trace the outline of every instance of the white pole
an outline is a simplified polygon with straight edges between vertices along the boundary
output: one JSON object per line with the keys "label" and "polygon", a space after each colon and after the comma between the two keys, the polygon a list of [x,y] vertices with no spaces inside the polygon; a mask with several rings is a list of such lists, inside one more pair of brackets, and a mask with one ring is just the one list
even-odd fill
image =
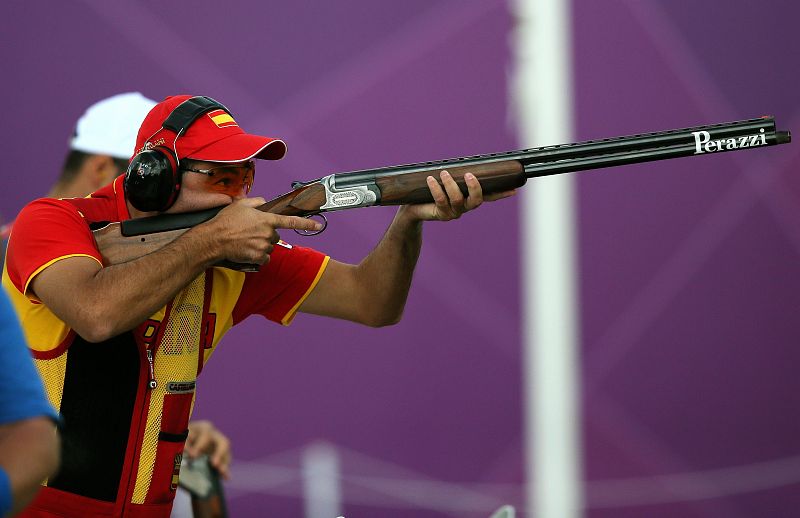
{"label": "white pole", "polygon": [[340,471],[339,458],[334,446],[325,443],[316,443],[307,447],[303,453],[302,460],[302,467],[305,510],[305,518],[334,518],[340,516],[342,507],[341,502]]}
{"label": "white pole", "polygon": [[[526,482],[526,507],[538,518],[577,518],[583,515],[583,496],[580,460],[579,378],[577,356],[579,340],[578,327],[579,317],[575,279],[575,227],[573,181],[570,174],[532,180],[522,191],[523,292],[523,364]],[[515,5],[517,24],[515,36],[516,69],[513,95],[522,147],[530,147],[573,141],[571,50],[569,0],[516,0]]]}

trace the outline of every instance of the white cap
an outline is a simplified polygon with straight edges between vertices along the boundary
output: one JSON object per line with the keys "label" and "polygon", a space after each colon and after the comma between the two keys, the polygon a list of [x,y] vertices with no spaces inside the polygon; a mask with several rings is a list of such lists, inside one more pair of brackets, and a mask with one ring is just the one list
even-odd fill
{"label": "white cap", "polygon": [[92,154],[109,155],[116,158],[128,159],[133,155],[139,128],[148,112],[157,103],[137,92],[132,92],[115,95],[100,101],[90,106],[77,122],[75,133],[70,144],[71,149]]}

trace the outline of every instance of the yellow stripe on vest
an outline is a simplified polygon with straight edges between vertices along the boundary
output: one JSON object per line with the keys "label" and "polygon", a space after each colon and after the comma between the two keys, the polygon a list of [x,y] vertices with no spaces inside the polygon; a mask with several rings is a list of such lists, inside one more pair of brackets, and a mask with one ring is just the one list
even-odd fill
{"label": "yellow stripe on vest", "polygon": [[[202,322],[202,313],[205,291],[205,275],[200,275],[174,298],[169,320],[155,355],[153,363],[157,387],[151,390],[150,401],[134,490],[131,502],[135,504],[144,503],[149,491],[154,472],[164,402],[169,382],[188,382],[196,379]],[[172,465],[158,467],[172,471]]]}

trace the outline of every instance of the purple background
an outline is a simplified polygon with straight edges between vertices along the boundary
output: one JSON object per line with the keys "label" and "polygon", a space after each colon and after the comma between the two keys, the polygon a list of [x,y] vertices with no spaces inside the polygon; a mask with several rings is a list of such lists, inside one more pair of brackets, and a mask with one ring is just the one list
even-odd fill
{"label": "purple background", "polygon": [[[800,187],[797,179],[798,145],[768,150],[636,166],[578,175],[584,453],[588,517],[716,517],[790,516],[800,509],[800,435],[797,332]],[[155,99],[177,93],[210,94],[230,107],[245,130],[285,138],[290,150],[285,161],[260,167],[255,192],[268,198],[288,190],[290,182],[354,169],[518,148],[508,104],[513,19],[507,2],[440,0],[301,2],[84,2],[5,2],[1,3],[4,121],[0,213],[7,220],[56,178],[75,120],[90,103],[117,92],[138,90]],[[393,328],[374,330],[301,314],[289,329],[251,319],[231,332],[200,379],[195,417],[211,418],[232,438],[237,461],[228,488],[232,516],[301,516],[301,450],[319,440],[333,445],[340,454],[345,516],[486,516],[503,502],[523,506],[519,259],[518,199],[491,205],[452,224],[430,224],[404,321]],[[800,8],[796,2],[608,0],[573,4],[577,139],[589,139],[775,114],[782,130],[800,128],[796,98],[800,44],[794,36]],[[320,238],[288,238],[346,261],[359,261],[380,237],[395,211],[380,207],[330,215],[330,227]]]}

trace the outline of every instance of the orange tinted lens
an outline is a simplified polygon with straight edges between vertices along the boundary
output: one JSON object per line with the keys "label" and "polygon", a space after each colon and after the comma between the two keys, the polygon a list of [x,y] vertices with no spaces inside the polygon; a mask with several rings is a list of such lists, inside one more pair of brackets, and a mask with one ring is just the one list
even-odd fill
{"label": "orange tinted lens", "polygon": [[207,176],[206,185],[209,190],[225,194],[233,197],[243,194],[248,194],[252,186],[254,175],[254,164],[250,163],[249,164],[240,166],[230,166],[220,167],[213,170],[213,174]]}

